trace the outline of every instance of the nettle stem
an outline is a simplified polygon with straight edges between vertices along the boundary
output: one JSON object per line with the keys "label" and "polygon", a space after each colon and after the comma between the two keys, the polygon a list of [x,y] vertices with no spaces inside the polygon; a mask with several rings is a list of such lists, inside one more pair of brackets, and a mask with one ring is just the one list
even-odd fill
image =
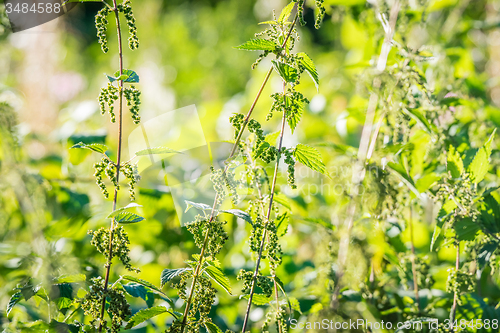
{"label": "nettle stem", "polygon": [[[256,281],[259,271],[262,254],[265,242],[267,235],[267,226],[270,222],[270,217],[272,210],[273,201],[279,168],[279,164],[281,156],[282,150],[282,145],[285,126],[286,120],[286,98],[284,98],[285,104],[285,108],[282,119],[279,137],[278,148],[276,159],[276,163],[273,178],[271,189],[270,198],[269,204],[266,216],[266,222],[260,245],[254,273],[252,277],[252,282],[248,302],[243,324],[242,331],[244,333],[247,325],[253,297],[255,291]],[[279,310],[278,295],[277,284],[274,278],[274,287],[278,310]],[[284,83],[283,87],[284,95],[286,92],[286,83]],[[278,322],[278,328],[281,333],[281,325],[279,320]]]}
{"label": "nettle stem", "polygon": [[[100,320],[99,323],[99,332],[102,332],[106,301],[106,293],[108,289],[109,278],[111,269],[113,254],[113,244],[115,223],[115,219],[113,217],[109,231],[110,235],[109,248],[109,254],[107,260],[106,269],[103,298],[101,306]],[[123,94],[123,80],[119,80],[119,104],[118,127],[118,144],[116,170],[116,183],[119,184],[122,146],[122,128]],[[117,1],[113,0],[113,11],[115,15],[116,21],[118,41],[119,65],[120,76],[123,74],[123,53],[121,29]],[[118,195],[118,187],[114,187],[113,210],[114,212],[116,210]]]}
{"label": "nettle stem", "polygon": [[[215,213],[219,195],[216,193],[212,210],[211,215],[208,222],[209,226],[205,235],[203,244],[201,249],[199,262],[197,264],[193,278],[189,294],[184,312],[180,330],[180,333],[183,333],[186,325],[189,312],[192,302],[197,281],[202,267],[211,229],[210,225],[216,216]],[[240,130],[231,150],[228,160],[232,158],[236,152],[240,141],[257,103],[273,71],[273,67],[271,66],[267,73],[261,86],[246,116],[245,117]],[[299,15],[296,14],[291,26],[280,48],[284,48],[293,30]],[[227,163],[222,174],[225,175],[229,167]]]}
{"label": "nettle stem", "polygon": [[[456,316],[457,305],[458,301],[458,292],[456,289],[454,293],[453,304],[450,313],[450,332],[453,333],[454,331],[454,324]],[[457,273],[457,275],[460,267],[460,243],[457,239],[456,242],[456,253],[455,268]]]}
{"label": "nettle stem", "polygon": [[[374,142],[377,138],[378,130],[372,138],[373,146],[369,144],[376,111],[378,103],[378,96],[377,91],[381,86],[381,78],[378,76],[373,79],[373,92],[370,96],[368,104],[366,117],[359,146],[357,160],[353,167],[352,184],[355,185],[351,188],[357,189],[363,183],[366,173],[366,162],[369,158],[368,154],[373,152]],[[331,302],[331,306],[334,310],[338,307],[340,290],[342,285],[342,279],[344,275],[348,256],[351,231],[353,226],[357,203],[352,196],[358,193],[351,193],[351,198],[347,210],[347,217],[344,222],[346,229],[340,240],[339,248],[338,261],[337,279]],[[381,74],[385,69],[386,65],[400,7],[399,1],[395,1],[391,9],[388,28],[387,28],[383,45],[377,64],[377,69]]]}
{"label": "nettle stem", "polygon": [[415,261],[416,256],[414,244],[414,232],[412,214],[413,213],[412,206],[411,202],[410,201],[409,223],[410,240],[411,244],[411,260],[413,279],[413,285],[415,296],[415,300],[417,304],[418,311],[420,312],[419,288],[418,285],[417,273]]}

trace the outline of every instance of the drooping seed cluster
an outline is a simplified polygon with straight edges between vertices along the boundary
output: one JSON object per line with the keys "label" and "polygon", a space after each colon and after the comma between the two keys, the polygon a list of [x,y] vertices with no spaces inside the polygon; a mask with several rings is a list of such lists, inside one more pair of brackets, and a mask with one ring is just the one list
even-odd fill
{"label": "drooping seed cluster", "polygon": [[102,88],[98,99],[100,107],[101,114],[103,115],[106,113],[106,109],[109,112],[112,123],[115,123],[116,119],[114,111],[114,103],[118,100],[119,96],[119,88],[115,87],[112,83],[108,83],[107,87]]}
{"label": "drooping seed cluster", "polygon": [[94,170],[95,168],[94,177],[96,178],[96,182],[101,191],[105,198],[109,198],[109,194],[103,180],[103,174],[106,174],[109,179],[115,184],[116,182],[116,176],[114,170],[116,170],[114,163],[107,158],[103,157],[101,161],[94,164]]}
{"label": "drooping seed cluster", "polygon": [[454,269],[448,269],[448,278],[446,284],[446,291],[454,294],[458,295],[458,304],[462,306],[460,295],[464,293],[473,292],[475,289],[476,283],[476,279],[474,274],[466,271],[461,270],[457,270],[453,268]]}
{"label": "drooping seed cluster", "polygon": [[[274,284],[272,279],[268,277],[259,274],[256,277],[255,282],[257,287],[261,289],[263,294],[267,297],[271,296],[273,292],[273,288]],[[242,293],[245,294],[250,294],[254,274],[252,271],[248,271],[241,269],[236,279],[243,282]]]}
{"label": "drooping seed cluster", "polygon": [[[315,0],[315,4],[318,11],[315,22],[315,29],[319,29],[323,20],[326,10],[324,6],[324,0]],[[299,21],[301,25],[305,25],[306,23],[303,17],[304,10],[303,5],[304,7],[305,0],[294,0],[292,1],[297,2],[297,6]]]}
{"label": "drooping seed cluster", "polygon": [[270,221],[266,224],[268,239],[265,245],[265,249],[268,253],[267,257],[269,258],[270,267],[272,274],[276,274],[275,273],[276,268],[282,263],[282,258],[283,252],[280,244],[279,243],[279,239],[277,233],[277,227],[274,221]]}
{"label": "drooping seed cluster", "polygon": [[287,180],[292,189],[296,189],[297,187],[295,180],[295,161],[293,157],[293,150],[284,148],[283,153],[285,157],[284,161],[287,165]]}
{"label": "drooping seed cluster", "polygon": [[[130,250],[129,248],[130,242],[126,233],[122,226],[120,226],[111,231],[105,228],[101,228],[95,231],[91,230],[88,231],[88,234],[92,235],[91,244],[96,247],[97,250],[107,258],[109,257],[109,253],[110,233],[113,232],[112,257],[118,257],[123,264],[127,270],[135,272],[140,272],[140,270],[136,268],[132,267],[131,263],[130,255],[129,257]],[[109,264],[107,262],[106,266]]]}
{"label": "drooping seed cluster", "polygon": [[136,22],[131,5],[131,0],[125,0],[122,5],[118,5],[118,10],[123,13],[126,19],[129,32],[128,44],[130,49],[133,50],[137,49],[139,46],[139,40],[137,35],[137,31]]}
{"label": "drooping seed cluster", "polygon": [[129,305],[125,298],[123,290],[110,287],[109,286],[105,292],[104,284],[105,280],[101,277],[91,278],[89,292],[80,300],[82,311],[91,318],[90,324],[95,328],[99,328],[100,308],[104,298],[106,299],[107,307],[107,312],[111,318],[111,326],[109,327],[104,319],[101,326],[107,330],[105,331],[113,333],[119,332],[122,326],[122,322],[126,320],[132,313]]}
{"label": "drooping seed cluster", "polygon": [[140,98],[141,92],[132,85],[132,86],[125,88],[124,88],[123,92],[125,97],[127,101],[127,105],[132,115],[132,118],[135,124],[139,124],[140,122],[139,110],[139,106],[141,103]]}
{"label": "drooping seed cluster", "polygon": [[102,52],[106,53],[109,51],[106,33],[108,22],[107,16],[108,16],[110,12],[107,6],[105,6],[96,14],[95,19],[95,24],[97,31],[97,33],[98,41],[101,46]]}
{"label": "drooping seed cluster", "polygon": [[262,217],[260,214],[257,214],[256,218],[253,224],[250,236],[249,237],[249,244],[251,251],[258,253],[260,248],[261,240],[264,229],[264,225]]}
{"label": "drooping seed cluster", "polygon": [[[424,289],[431,289],[435,281],[430,273],[430,266],[426,260],[417,256],[413,256],[413,260],[415,267],[417,278],[416,282],[419,288]],[[399,255],[399,260],[401,269],[398,270],[399,278],[400,276],[401,283],[406,290],[413,288],[414,287],[409,285],[409,277],[413,278],[412,267],[412,258],[413,254],[409,253],[403,253]],[[415,284],[415,281],[412,281],[413,285]]]}
{"label": "drooping seed cluster", "polygon": [[125,177],[128,180],[129,190],[130,201],[135,201],[136,197],[135,196],[135,186],[140,177],[138,174],[137,167],[136,165],[133,166],[129,164],[124,164],[121,168]]}

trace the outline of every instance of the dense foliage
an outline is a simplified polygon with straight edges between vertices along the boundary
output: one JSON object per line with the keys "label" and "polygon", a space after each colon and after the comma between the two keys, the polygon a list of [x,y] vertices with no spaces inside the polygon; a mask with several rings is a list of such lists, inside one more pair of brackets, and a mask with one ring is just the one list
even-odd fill
{"label": "dense foliage", "polygon": [[[335,332],[365,332],[371,329],[342,325],[360,320],[387,324],[379,332],[499,332],[500,318],[500,207],[497,127],[500,123],[500,52],[500,5],[494,0],[370,1],[296,0],[289,3],[258,1],[84,1],[59,19],[35,28],[34,34],[10,33],[4,5],[0,5],[0,231],[0,323],[4,332]],[[199,119],[174,118],[177,127],[171,133],[155,125],[168,111],[191,104],[197,105]],[[210,146],[210,165],[196,165],[193,157],[201,159],[198,135]],[[182,202],[178,202],[179,183],[206,187],[196,194],[186,185]],[[215,142],[226,144],[219,162]]]}

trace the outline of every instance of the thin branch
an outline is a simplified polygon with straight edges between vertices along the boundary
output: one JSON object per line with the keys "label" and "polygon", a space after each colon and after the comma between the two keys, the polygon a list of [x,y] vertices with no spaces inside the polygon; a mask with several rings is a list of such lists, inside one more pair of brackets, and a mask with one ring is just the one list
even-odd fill
{"label": "thin branch", "polygon": [[[101,310],[99,324],[99,332],[102,332],[105,309],[106,301],[106,295],[108,288],[109,278],[111,269],[113,254],[113,244],[115,223],[115,219],[113,218],[109,231],[110,233],[108,255],[106,266],[106,272],[104,286],[103,298],[101,306]],[[118,145],[116,169],[116,183],[119,184],[120,169],[122,145],[122,138],[123,92],[123,79],[118,82],[120,87],[119,92],[119,105],[118,128]],[[123,53],[121,29],[118,9],[116,0],[112,1],[114,6],[113,11],[115,15],[116,21],[118,41],[119,61],[119,66],[120,76],[123,74]],[[113,211],[116,210],[118,194],[118,188],[116,185],[114,189],[113,207]]]}
{"label": "thin branch", "polygon": [[415,262],[416,252],[415,254],[414,239],[414,232],[412,214],[413,211],[411,202],[410,201],[409,225],[410,238],[411,246],[411,262],[412,266],[413,282],[413,286],[415,295],[415,299],[417,304],[418,310],[420,312],[419,288],[418,284],[417,273]]}
{"label": "thin branch", "polygon": [[[454,331],[454,324],[456,316],[456,312],[458,300],[458,293],[456,292],[454,293],[453,304],[450,313],[450,332],[453,333]],[[459,269],[460,263],[460,243],[457,239],[456,242],[456,254],[455,267],[457,274]]]}
{"label": "thin branch", "polygon": [[[252,278],[252,282],[246,311],[243,324],[242,331],[244,333],[247,325],[252,302],[253,296],[255,291],[256,281],[259,271],[261,259],[265,241],[267,236],[267,226],[270,222],[270,217],[272,210],[273,201],[279,168],[279,164],[281,156],[282,150],[282,145],[285,126],[286,120],[286,108],[287,110],[286,101],[287,100],[285,97],[285,109],[284,109],[279,137],[278,150],[272,185],[271,189],[270,198],[263,235],[262,236],[254,273]],[[286,82],[283,86],[284,94],[286,91]],[[275,288],[276,290],[276,283]],[[277,295],[277,289],[276,292]]]}

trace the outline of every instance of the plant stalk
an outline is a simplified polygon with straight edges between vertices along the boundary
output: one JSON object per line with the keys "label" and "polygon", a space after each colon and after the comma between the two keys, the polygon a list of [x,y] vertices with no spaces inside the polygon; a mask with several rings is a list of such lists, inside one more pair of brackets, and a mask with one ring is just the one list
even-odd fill
{"label": "plant stalk", "polygon": [[[378,103],[378,95],[376,91],[381,87],[381,79],[377,75],[372,82],[374,92],[370,95],[365,122],[363,128],[359,146],[357,160],[353,167],[352,184],[354,184],[354,189],[358,188],[363,183],[366,173],[366,165],[369,149],[369,144],[376,110]],[[332,296],[331,307],[335,310],[338,306],[339,297],[342,279],[345,271],[349,249],[350,236],[354,221],[354,216],[356,212],[356,200],[352,197],[353,193],[347,209],[347,216],[344,222],[346,229],[340,240],[338,259],[337,282]],[[385,69],[392,39],[395,31],[396,23],[400,8],[399,0],[397,0],[392,6],[389,19],[389,28],[386,32],[384,43],[377,65],[377,69],[380,73]],[[372,139],[376,140],[376,136]]]}
{"label": "plant stalk", "polygon": [[[456,312],[458,300],[458,293],[456,292],[454,293],[453,304],[450,313],[450,332],[453,333],[454,331],[454,324],[456,316]],[[455,268],[458,274],[459,267],[460,265],[460,243],[457,239],[456,242],[456,255]]]}
{"label": "plant stalk", "polygon": [[412,206],[410,202],[409,228],[410,235],[411,249],[411,261],[412,267],[413,281],[413,285],[415,296],[415,300],[417,304],[418,310],[420,313],[419,287],[418,284],[417,276],[417,272],[415,262],[415,256],[416,258],[414,243],[414,231],[413,227],[412,210]]}
{"label": "plant stalk", "polygon": [[[254,273],[252,279],[252,283],[248,302],[243,325],[242,332],[244,333],[247,325],[252,302],[253,296],[255,290],[256,282],[256,278],[258,274],[264,246],[267,234],[267,224],[270,223],[270,216],[272,211],[272,207],[273,203],[275,190],[279,168],[279,164],[281,156],[283,138],[286,120],[286,97],[285,100],[285,110],[283,111],[283,115],[279,137],[278,150],[272,185],[271,189],[270,198],[268,209],[266,217],[266,223],[262,237],[259,250]],[[286,83],[284,83],[284,92],[286,92]],[[276,282],[275,284],[276,293],[277,295]]]}
{"label": "plant stalk", "polygon": [[[183,333],[187,322],[187,316],[191,305],[195,287],[196,285],[199,272],[203,263],[205,251],[207,245],[210,232],[210,227],[209,227],[205,236],[203,245],[200,254],[200,259],[197,265],[191,286],[190,292],[187,300],[180,331],[180,333]],[[273,70],[272,65],[267,73],[263,82],[247,114],[230,153],[228,160],[234,156],[241,140],[242,135],[247,125],[264,88],[266,85]],[[299,15],[296,14],[295,18],[281,47],[284,48],[293,30]],[[215,211],[218,198],[218,193],[215,197],[210,218],[208,223],[211,224],[215,217]],[[227,163],[222,174],[225,174],[230,166]]]}
{"label": "plant stalk", "polygon": [[[106,271],[104,287],[103,300],[102,299],[99,327],[99,332],[102,332],[106,300],[106,295],[108,288],[109,278],[111,269],[113,254],[113,243],[115,223],[115,219],[113,217],[109,231],[110,232],[109,253],[106,265]],[[122,144],[122,128],[123,94],[123,80],[119,80],[119,104],[118,127],[118,145],[116,169],[116,182],[119,184]],[[113,0],[113,9],[116,20],[118,41],[119,61],[119,66],[120,76],[123,74],[123,53],[121,29],[118,9],[116,0]],[[116,210],[118,194],[118,189],[116,186],[114,189],[113,208],[113,212]]]}

